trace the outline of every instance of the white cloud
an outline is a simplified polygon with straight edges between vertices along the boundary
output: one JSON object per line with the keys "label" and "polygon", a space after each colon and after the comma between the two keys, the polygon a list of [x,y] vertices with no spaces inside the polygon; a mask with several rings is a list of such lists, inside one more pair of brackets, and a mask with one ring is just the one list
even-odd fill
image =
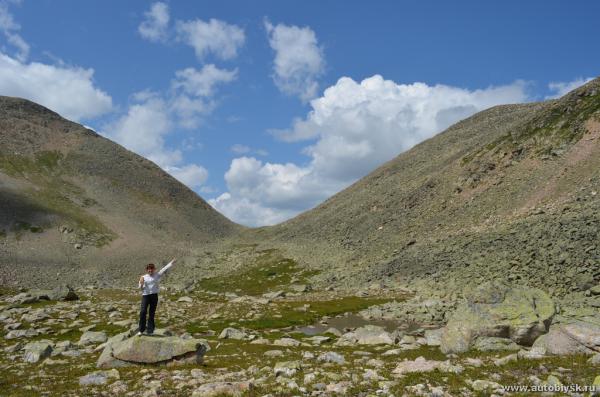
{"label": "white cloud", "polygon": [[157,42],[163,42],[167,40],[168,36],[168,26],[170,18],[168,4],[161,2],[156,2],[151,5],[150,10],[144,13],[144,19],[138,27],[138,31],[142,37],[150,41]]}
{"label": "white cloud", "polygon": [[289,141],[313,139],[313,143],[303,149],[311,161],[306,165],[263,163],[253,158],[244,157],[233,160],[225,176],[229,193],[211,201],[212,205],[233,220],[250,225],[263,225],[282,221],[317,204],[402,152],[443,130],[455,122],[476,112],[498,104],[523,102],[528,99],[526,92],[527,84],[520,81],[508,85],[475,90],[470,90],[443,85],[431,86],[423,83],[399,84],[376,75],[359,82],[345,77],[324,91],[323,96],[311,101],[311,110],[304,119],[295,121],[291,129],[277,132],[279,136]]}
{"label": "white cloud", "polygon": [[15,21],[8,9],[8,2],[0,2],[0,28],[8,43],[15,47],[18,50],[14,57],[21,62],[25,62],[28,58],[30,47],[28,43],[17,33],[20,29],[20,25]]}
{"label": "white cloud", "polygon": [[197,128],[201,122],[202,117],[212,112],[215,108],[216,104],[212,98],[218,85],[229,83],[237,78],[237,70],[230,70],[220,69],[211,64],[206,64],[199,70],[191,67],[175,72],[176,77],[171,84],[172,94],[171,107],[173,111],[178,117],[178,122],[181,127],[189,129]]}
{"label": "white cloud", "polygon": [[231,82],[237,78],[237,69],[232,70],[220,69],[213,64],[206,64],[200,70],[190,67],[176,72],[176,78],[173,82],[173,87],[182,89],[187,94],[195,96],[204,97],[212,96],[214,92],[214,88],[218,84]]}
{"label": "white cloud", "polygon": [[323,73],[325,66],[323,51],[319,46],[315,32],[308,27],[291,26],[282,24],[273,25],[266,19],[265,24],[271,48],[275,51],[273,79],[278,88],[283,92],[290,95],[297,95],[304,101],[314,98],[318,91],[318,77]]}
{"label": "white cloud", "polygon": [[544,99],[554,99],[559,98],[563,96],[569,92],[585,84],[594,78],[581,78],[581,77],[574,80],[567,82],[552,82],[548,84],[548,88],[553,93]]}
{"label": "white cloud", "polygon": [[177,21],[176,26],[176,30],[178,39],[193,47],[198,58],[202,60],[210,53],[224,60],[235,58],[239,50],[243,45],[245,41],[245,34],[243,29],[236,25],[230,24],[220,20],[215,19],[211,19],[207,22],[200,19],[190,21]]}
{"label": "white cloud", "polygon": [[112,110],[112,99],[107,93],[96,87],[93,81],[94,70],[64,65],[56,66],[35,62],[25,63],[4,54],[0,53],[0,94],[25,98],[41,104],[57,112],[66,118],[77,121],[94,118]]}

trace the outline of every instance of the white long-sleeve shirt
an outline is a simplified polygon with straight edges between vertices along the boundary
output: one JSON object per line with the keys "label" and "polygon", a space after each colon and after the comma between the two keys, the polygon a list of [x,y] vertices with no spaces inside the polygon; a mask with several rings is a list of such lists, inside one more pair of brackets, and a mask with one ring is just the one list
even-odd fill
{"label": "white long-sleeve shirt", "polygon": [[151,275],[147,274],[143,275],[143,285],[140,279],[139,287],[142,291],[142,295],[146,295],[155,294],[159,292],[159,283],[162,276],[169,270],[173,263],[173,260],[165,266],[156,272]]}

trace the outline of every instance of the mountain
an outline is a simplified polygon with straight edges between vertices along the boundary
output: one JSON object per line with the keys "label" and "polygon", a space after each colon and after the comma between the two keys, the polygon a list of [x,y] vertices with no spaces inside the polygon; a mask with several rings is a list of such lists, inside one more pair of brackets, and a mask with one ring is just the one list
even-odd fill
{"label": "mountain", "polygon": [[543,285],[556,295],[586,288],[599,279],[600,187],[600,79],[596,79],[559,99],[529,104],[496,106],[457,123],[438,135],[401,154],[317,207],[279,225],[255,231],[259,240],[267,240],[285,247],[297,258],[322,271],[322,282],[358,285],[371,281],[394,278],[409,283],[425,280],[435,288],[480,282],[492,278]]}
{"label": "mountain", "polygon": [[80,125],[66,120],[50,110],[24,99],[0,97],[0,262],[5,279],[19,279],[25,274],[38,280],[59,278],[57,272],[76,274],[83,280],[98,278],[110,280],[133,271],[140,272],[146,262],[188,251],[191,246],[213,242],[235,234],[241,228],[224,217],[193,192],[154,164]]}

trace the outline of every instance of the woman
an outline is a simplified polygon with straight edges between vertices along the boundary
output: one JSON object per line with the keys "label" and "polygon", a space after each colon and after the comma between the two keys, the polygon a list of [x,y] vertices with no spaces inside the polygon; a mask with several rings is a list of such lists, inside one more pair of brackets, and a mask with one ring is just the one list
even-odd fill
{"label": "woman", "polygon": [[[139,287],[142,292],[142,297],[139,324],[139,331],[137,335],[140,336],[147,330],[147,335],[152,335],[155,328],[155,323],[154,318],[158,300],[159,283],[162,276],[164,274],[171,268],[175,261],[175,259],[173,259],[156,273],[155,264],[148,264],[146,267],[147,274],[141,276],[139,280]],[[146,316],[149,308],[148,322],[146,324]]]}

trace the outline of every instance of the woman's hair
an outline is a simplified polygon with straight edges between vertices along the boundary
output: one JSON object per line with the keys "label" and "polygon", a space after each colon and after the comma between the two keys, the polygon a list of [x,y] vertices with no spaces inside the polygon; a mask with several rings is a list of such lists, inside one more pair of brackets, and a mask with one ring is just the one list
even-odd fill
{"label": "woman's hair", "polygon": [[155,265],[152,263],[150,263],[146,265],[146,269],[153,268],[155,268]]}

